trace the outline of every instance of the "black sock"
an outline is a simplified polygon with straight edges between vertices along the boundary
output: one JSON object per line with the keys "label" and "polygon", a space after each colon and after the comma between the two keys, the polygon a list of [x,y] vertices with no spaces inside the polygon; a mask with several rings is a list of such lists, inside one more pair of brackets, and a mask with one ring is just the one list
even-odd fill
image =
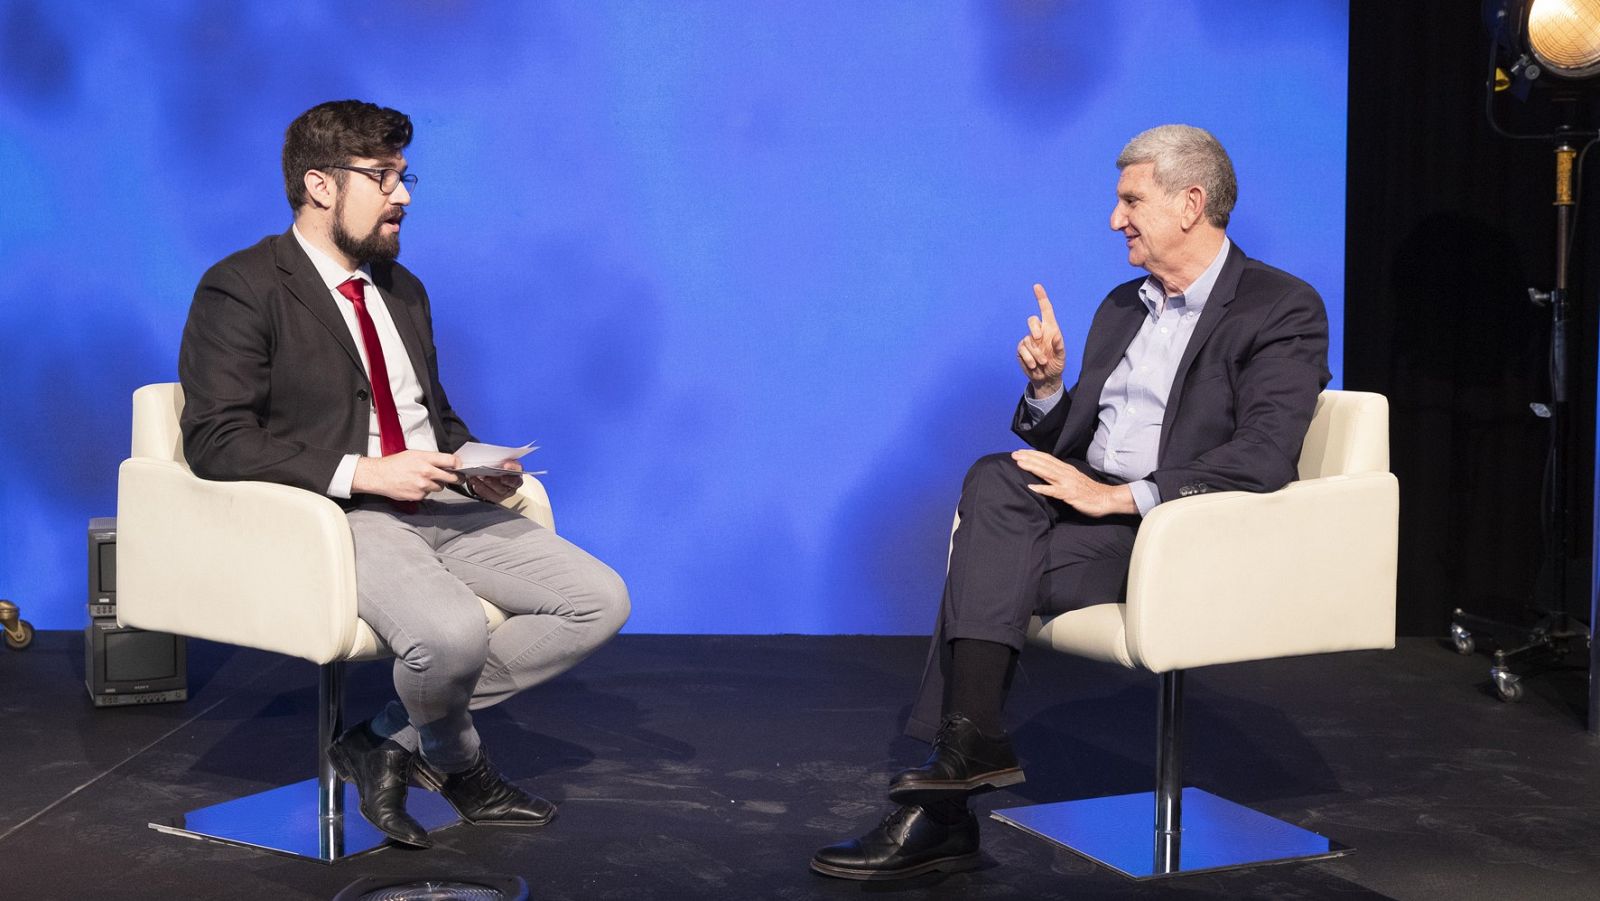
{"label": "black sock", "polygon": [[387,737],[378,733],[374,728],[374,720],[370,719],[361,723],[360,733],[374,748],[385,741]]}
{"label": "black sock", "polygon": [[967,717],[985,734],[994,737],[1004,733],[1001,713],[1011,672],[1018,654],[1007,645],[976,639],[957,639],[952,642],[953,659],[949,700],[945,715],[959,713]]}
{"label": "black sock", "polygon": [[940,801],[922,805],[924,810],[935,822],[948,826],[961,822],[967,815],[967,808],[965,799]]}

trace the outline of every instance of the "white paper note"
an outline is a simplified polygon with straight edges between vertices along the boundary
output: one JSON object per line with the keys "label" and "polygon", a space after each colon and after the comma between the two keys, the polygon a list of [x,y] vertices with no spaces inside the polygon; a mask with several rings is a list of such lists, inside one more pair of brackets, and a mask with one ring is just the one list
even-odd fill
{"label": "white paper note", "polygon": [[501,464],[509,460],[518,460],[538,448],[533,442],[520,447],[499,446],[469,441],[455,452],[461,467],[456,470],[459,474],[478,476],[510,474],[521,474],[538,475],[545,471],[527,472],[503,468]]}

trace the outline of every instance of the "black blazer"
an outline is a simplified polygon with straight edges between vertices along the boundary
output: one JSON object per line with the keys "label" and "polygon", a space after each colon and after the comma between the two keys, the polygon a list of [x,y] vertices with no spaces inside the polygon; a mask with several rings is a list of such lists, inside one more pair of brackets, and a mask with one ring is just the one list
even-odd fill
{"label": "black blazer", "polygon": [[[208,270],[198,284],[183,335],[177,367],[186,398],[181,418],[185,456],[195,474],[207,479],[272,481],[324,494],[340,461],[347,453],[366,455],[372,390],[353,337],[330,293],[292,233],[286,232],[229,256]],[[451,407],[438,376],[429,302],[421,282],[398,263],[373,263],[372,276],[396,326],[420,383],[439,448],[450,453],[474,437]]]}
{"label": "black blazer", "polygon": [[[1147,477],[1156,483],[1162,501],[1217,490],[1274,491],[1296,478],[1299,453],[1320,392],[1331,378],[1327,368],[1328,326],[1323,301],[1313,288],[1293,276],[1248,257],[1235,244],[1231,249],[1178,366],[1163,419],[1156,470]],[[1098,424],[1099,398],[1107,378],[1118,364],[1149,311],[1137,295],[1142,277],[1117,286],[1098,308],[1086,338],[1079,380],[1056,407],[1031,428],[1025,425],[1026,403],[1019,402],[1012,429],[1033,447],[1069,461],[1083,462]]]}

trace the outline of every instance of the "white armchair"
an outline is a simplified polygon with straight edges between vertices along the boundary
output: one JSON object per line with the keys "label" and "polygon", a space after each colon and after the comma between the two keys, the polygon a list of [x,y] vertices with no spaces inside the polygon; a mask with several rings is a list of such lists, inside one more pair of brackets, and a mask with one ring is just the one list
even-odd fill
{"label": "white armchair", "polygon": [[[352,538],[342,509],[326,496],[275,483],[208,481],[193,475],[184,459],[179,422],[184,393],[177,383],[147,385],[134,393],[132,456],[120,465],[118,492],[118,619],[123,625],[250,647],[303,658],[319,665],[317,778],[190,812],[172,823],[150,823],[157,830],[330,861],[377,847],[384,836],[358,816],[344,817],[345,802],[356,803],[353,787],[341,786],[327,753],[342,728],[342,663],[391,653],[358,616]],[[531,475],[505,505],[553,530],[554,524],[547,493]],[[454,822],[455,814],[437,795],[413,788],[407,808],[429,830]],[[505,614],[485,600],[484,613],[491,630],[505,620]]]}
{"label": "white armchair", "polygon": [[1137,879],[1276,861],[1334,856],[1349,850],[1329,840],[1194,788],[1181,787],[1182,672],[1201,666],[1350,650],[1394,647],[1398,512],[1398,482],[1388,471],[1388,407],[1384,396],[1329,390],[1320,396],[1299,463],[1300,480],[1268,495],[1227,491],[1162,502],[1142,523],[1133,549],[1125,603],[1106,603],[1032,621],[1029,639],[1054,650],[1162,675],[1158,720],[1157,786],[1154,792],[997,810],[994,818],[1044,837]]}

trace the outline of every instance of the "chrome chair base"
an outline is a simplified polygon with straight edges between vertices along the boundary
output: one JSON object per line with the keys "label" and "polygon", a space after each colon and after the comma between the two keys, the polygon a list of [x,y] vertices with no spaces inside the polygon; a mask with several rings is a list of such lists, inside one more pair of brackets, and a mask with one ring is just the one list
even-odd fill
{"label": "chrome chair base", "polygon": [[1265,864],[1326,859],[1341,856],[1355,850],[1319,835],[1192,787],[1182,789],[1182,827],[1176,841],[1160,841],[1154,827],[1156,796],[1151,792],[994,810],[991,817],[1058,845],[1137,880],[1157,878]]}
{"label": "chrome chair base", "polygon": [[[152,822],[149,827],[164,833],[249,848],[327,863],[375,850],[385,845],[386,837],[359,815],[359,797],[354,786],[342,782],[345,815],[324,818],[318,815],[318,780],[311,779],[191,811],[168,823]],[[430,833],[459,822],[459,817],[446,801],[434,792],[411,786],[407,796],[407,811]]]}

